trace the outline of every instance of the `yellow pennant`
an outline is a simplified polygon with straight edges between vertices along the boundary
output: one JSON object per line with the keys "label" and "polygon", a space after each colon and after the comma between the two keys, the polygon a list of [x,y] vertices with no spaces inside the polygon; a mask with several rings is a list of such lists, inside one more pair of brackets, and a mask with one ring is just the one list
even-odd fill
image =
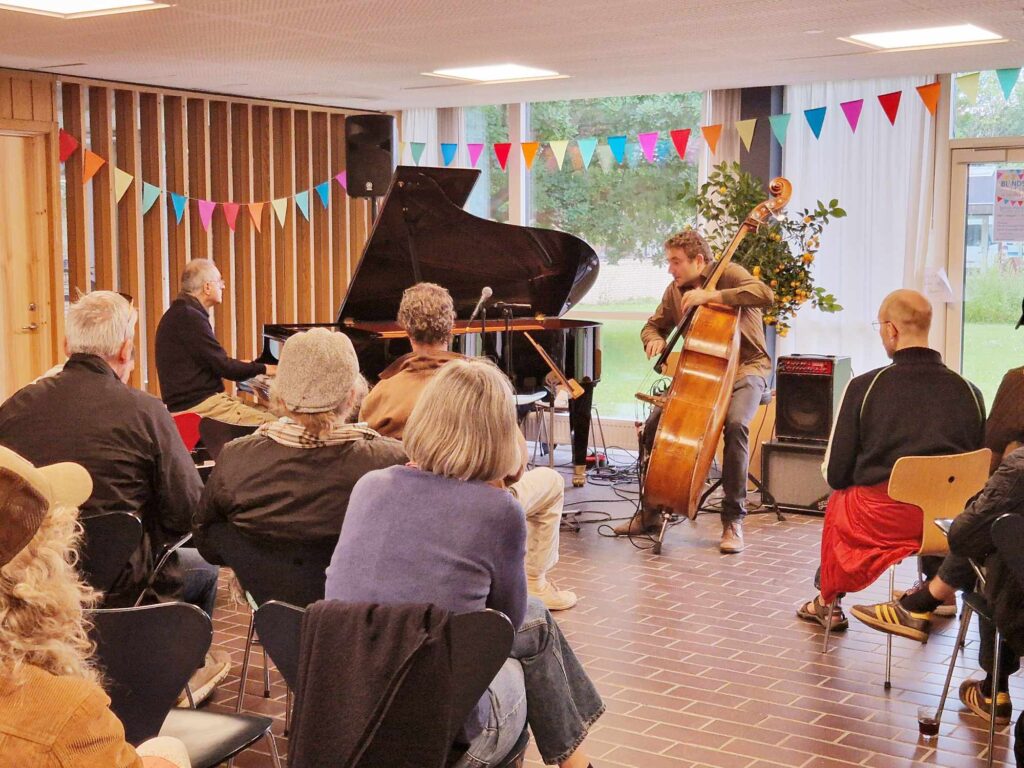
{"label": "yellow pennant", "polygon": [[271,201],[271,205],[279,222],[280,226],[284,227],[286,219],[288,204],[288,198],[279,198]]}
{"label": "yellow pennant", "polygon": [[756,118],[737,121],[735,126],[742,142],[747,151],[749,152],[757,120]]}
{"label": "yellow pennant", "polygon": [[968,74],[962,75],[956,78],[956,82],[957,90],[965,95],[968,103],[972,105],[976,103],[979,88],[980,78],[980,71]]}
{"label": "yellow pennant", "polygon": [[134,180],[133,176],[119,168],[115,168],[115,193],[116,201],[120,202],[126,192]]}
{"label": "yellow pennant", "polygon": [[539,147],[539,143],[535,141],[530,142],[521,142],[521,148],[525,164],[527,171],[531,170],[537,152]]}
{"label": "yellow pennant", "polygon": [[569,141],[550,141],[548,143],[553,153],[558,165],[559,170],[561,171]]}

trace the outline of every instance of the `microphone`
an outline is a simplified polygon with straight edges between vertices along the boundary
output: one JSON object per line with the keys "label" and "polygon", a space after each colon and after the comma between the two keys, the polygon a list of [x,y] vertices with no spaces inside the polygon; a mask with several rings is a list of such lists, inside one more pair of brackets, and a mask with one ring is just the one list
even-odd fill
{"label": "microphone", "polygon": [[492,296],[493,292],[490,287],[485,286],[482,290],[480,297],[468,321],[470,324],[474,321],[488,299]]}
{"label": "microphone", "polygon": [[514,303],[500,302],[501,301],[494,303],[494,307],[498,312],[506,309],[511,310],[532,310],[532,305],[523,303]]}

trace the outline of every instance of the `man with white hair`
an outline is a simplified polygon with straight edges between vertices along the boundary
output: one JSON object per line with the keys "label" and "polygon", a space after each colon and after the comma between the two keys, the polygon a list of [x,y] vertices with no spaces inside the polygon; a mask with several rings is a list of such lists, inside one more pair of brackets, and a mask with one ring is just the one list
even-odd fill
{"label": "man with white hair", "polygon": [[191,412],[227,423],[255,426],[275,419],[268,412],[248,405],[224,392],[223,380],[240,381],[265,373],[273,374],[275,367],[231,358],[215,337],[209,315],[211,309],[222,302],[225,282],[217,266],[210,259],[193,259],[187,265],[181,277],[181,292],[161,319],[156,332],[155,342],[156,364],[163,401],[172,413]]}

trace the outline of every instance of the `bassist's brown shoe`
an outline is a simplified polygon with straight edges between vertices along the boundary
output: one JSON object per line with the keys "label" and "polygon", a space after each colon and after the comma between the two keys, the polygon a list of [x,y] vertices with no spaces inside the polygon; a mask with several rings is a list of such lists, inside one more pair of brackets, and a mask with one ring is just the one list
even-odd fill
{"label": "bassist's brown shoe", "polygon": [[624,522],[613,528],[613,531],[616,536],[638,536],[650,533],[657,533],[661,524],[660,516],[646,510],[641,510],[634,515],[628,522]]}

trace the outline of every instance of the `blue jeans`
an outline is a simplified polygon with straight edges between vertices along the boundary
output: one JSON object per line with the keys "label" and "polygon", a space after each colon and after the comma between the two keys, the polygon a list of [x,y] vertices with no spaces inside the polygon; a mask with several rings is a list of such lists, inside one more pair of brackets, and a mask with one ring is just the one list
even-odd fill
{"label": "blue jeans", "polygon": [[219,568],[203,559],[197,550],[193,548],[183,547],[176,552],[182,576],[183,588],[182,601],[201,607],[212,620],[216,599]]}
{"label": "blue jeans", "polygon": [[456,764],[457,768],[484,768],[502,760],[515,744],[527,720],[545,764],[556,764],[565,760],[579,747],[591,726],[604,711],[605,707],[598,693],[549,612],[537,598],[528,599],[526,616],[513,644],[511,655],[489,687],[491,714],[483,731],[473,740],[464,756]]}

